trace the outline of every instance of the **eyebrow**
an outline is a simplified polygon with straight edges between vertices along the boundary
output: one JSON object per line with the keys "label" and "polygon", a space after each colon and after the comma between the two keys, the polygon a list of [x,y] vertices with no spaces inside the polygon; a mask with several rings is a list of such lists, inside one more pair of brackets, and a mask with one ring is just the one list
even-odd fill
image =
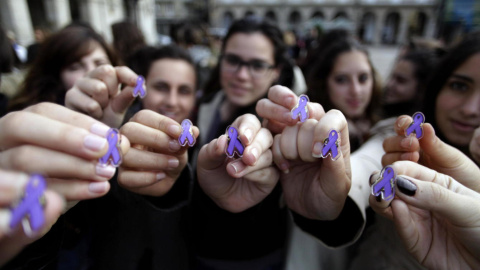
{"label": "eyebrow", "polygon": [[452,74],[451,77],[454,78],[470,82],[471,83],[475,82],[473,80],[473,79],[467,76],[458,74]]}
{"label": "eyebrow", "polygon": [[244,60],[243,57],[240,56],[236,54],[232,53],[225,53],[224,55],[232,56],[237,58],[241,60],[242,61],[250,63],[253,62],[257,61],[259,62],[263,62],[269,64],[266,59],[253,58],[247,61]]}

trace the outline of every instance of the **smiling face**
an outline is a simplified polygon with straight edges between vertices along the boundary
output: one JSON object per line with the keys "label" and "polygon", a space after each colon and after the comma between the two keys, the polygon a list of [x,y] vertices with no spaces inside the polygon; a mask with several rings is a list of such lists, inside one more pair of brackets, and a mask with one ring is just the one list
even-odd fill
{"label": "smiling face", "polygon": [[144,108],[157,112],[171,118],[180,123],[184,119],[189,118],[195,104],[196,76],[194,68],[191,64],[183,60],[171,59],[165,58],[153,62],[146,78],[147,95],[142,101]]}
{"label": "smiling face", "polygon": [[436,101],[435,114],[437,125],[446,138],[450,143],[461,147],[468,145],[473,135],[475,129],[480,126],[480,74],[479,70],[480,64],[480,52],[469,58],[453,72],[441,90]]}
{"label": "smiling face", "polygon": [[331,102],[333,106],[343,112],[347,118],[358,118],[365,114],[366,109],[371,99],[373,88],[373,77],[371,68],[366,55],[360,51],[354,50],[352,51],[344,52],[337,57],[331,72],[327,79],[327,87]]}
{"label": "smiling face", "polygon": [[384,97],[387,104],[393,104],[402,102],[411,101],[415,96],[417,88],[417,81],[414,75],[414,65],[410,62],[406,60],[401,60],[396,63],[388,81],[386,86],[385,91]]}
{"label": "smiling face", "polygon": [[254,103],[266,94],[269,88],[278,77],[279,73],[279,68],[269,68],[262,77],[256,76],[251,74],[255,71],[255,66],[274,66],[274,47],[271,41],[261,33],[256,32],[247,34],[243,33],[238,33],[234,34],[227,40],[223,55],[240,61],[249,63],[252,68],[242,64],[237,70],[232,70],[229,65],[225,56],[221,59],[220,82],[228,100],[234,105],[241,107],[247,106]]}
{"label": "smiling face", "polygon": [[78,79],[85,77],[90,71],[101,65],[107,64],[111,64],[111,63],[107,54],[103,48],[98,42],[92,41],[90,45],[92,48],[88,54],[84,56],[76,62],[75,62],[61,70],[60,75],[62,83],[66,90],[70,89],[75,83]]}

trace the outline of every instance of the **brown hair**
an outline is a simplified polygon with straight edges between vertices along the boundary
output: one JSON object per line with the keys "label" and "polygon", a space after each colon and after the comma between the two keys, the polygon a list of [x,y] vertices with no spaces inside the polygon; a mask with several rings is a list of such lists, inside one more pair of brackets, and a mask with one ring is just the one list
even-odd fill
{"label": "brown hair", "polygon": [[117,65],[117,59],[113,52],[103,38],[90,27],[76,26],[68,26],[46,39],[41,48],[38,55],[27,74],[20,90],[17,95],[13,98],[9,104],[8,111],[20,110],[31,105],[46,101],[63,105],[66,91],[61,80],[60,74],[63,69],[78,61],[93,50],[92,44],[97,43],[104,49],[112,65]]}

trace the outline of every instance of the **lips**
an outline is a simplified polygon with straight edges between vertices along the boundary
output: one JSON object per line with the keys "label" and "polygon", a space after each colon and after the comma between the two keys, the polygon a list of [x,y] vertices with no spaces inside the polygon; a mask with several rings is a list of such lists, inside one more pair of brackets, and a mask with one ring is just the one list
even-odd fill
{"label": "lips", "polygon": [[477,125],[470,123],[461,121],[451,120],[452,126],[456,129],[462,132],[472,132],[480,125],[476,124]]}

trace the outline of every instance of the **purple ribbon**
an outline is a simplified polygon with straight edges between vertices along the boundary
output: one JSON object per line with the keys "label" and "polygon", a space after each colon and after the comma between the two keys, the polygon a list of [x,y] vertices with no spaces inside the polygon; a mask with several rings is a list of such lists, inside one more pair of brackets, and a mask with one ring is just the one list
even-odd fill
{"label": "purple ribbon", "polygon": [[395,178],[395,173],[392,167],[388,166],[386,166],[382,171],[381,175],[381,179],[376,181],[372,186],[372,195],[377,196],[381,196],[383,200],[389,200],[393,198],[395,194],[394,184]]}
{"label": "purple ribbon", "polygon": [[12,219],[10,223],[10,227],[12,229],[18,225],[22,219],[27,218],[27,214],[29,216],[31,228],[35,231],[39,229],[44,225],[45,219],[41,202],[42,197],[44,192],[46,188],[46,183],[44,179],[41,175],[32,175],[26,187],[24,197],[20,203],[12,210]]}
{"label": "purple ribbon", "polygon": [[193,133],[192,126],[193,126],[192,122],[188,119],[184,119],[181,124],[182,128],[182,133],[178,139],[180,145],[184,146],[187,144],[187,140],[188,140],[188,144],[191,148],[195,143],[196,141],[193,135]]}
{"label": "purple ribbon", "polygon": [[139,75],[137,79],[137,83],[133,92],[133,96],[135,97],[139,96],[143,99],[146,95],[146,92],[143,86],[145,80],[143,76]]}
{"label": "purple ribbon", "polygon": [[329,136],[325,143],[323,148],[322,151],[322,157],[327,157],[328,153],[331,152],[332,158],[334,161],[338,156],[338,150],[337,146],[338,134],[336,130],[332,130],[329,132]]}
{"label": "purple ribbon", "polygon": [[100,163],[106,165],[110,162],[110,164],[116,167],[117,167],[121,164],[122,160],[120,149],[120,138],[119,136],[120,132],[116,129],[113,128],[108,131],[107,136],[108,145],[109,145],[107,153],[102,157],[99,159]]}
{"label": "purple ribbon", "polygon": [[292,109],[291,114],[292,112],[292,119],[296,119],[298,115],[299,117],[300,115],[300,122],[305,122],[308,118],[309,116],[307,104],[309,100],[309,98],[305,95],[301,95],[299,98],[298,105]]}
{"label": "purple ribbon", "polygon": [[406,131],[406,135],[408,136],[413,132],[415,132],[417,140],[423,137],[423,124],[425,121],[425,116],[420,112],[416,112],[413,116],[413,121],[409,126]]}
{"label": "purple ribbon", "polygon": [[240,157],[242,156],[244,151],[244,147],[241,142],[238,138],[238,132],[235,127],[228,126],[227,130],[227,134],[229,139],[229,143],[227,148],[226,151],[226,155],[231,158],[235,156],[235,151]]}

